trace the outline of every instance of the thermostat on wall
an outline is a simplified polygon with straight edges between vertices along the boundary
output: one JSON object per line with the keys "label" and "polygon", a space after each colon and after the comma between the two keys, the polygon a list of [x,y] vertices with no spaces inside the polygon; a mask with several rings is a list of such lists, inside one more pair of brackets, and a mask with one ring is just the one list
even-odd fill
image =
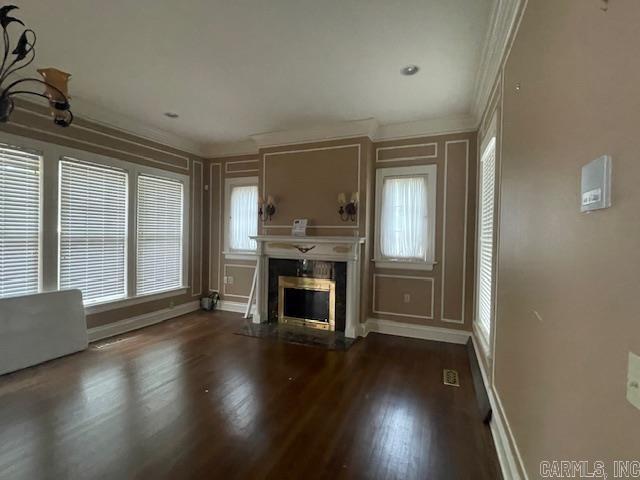
{"label": "thermostat on wall", "polygon": [[611,157],[607,155],[603,155],[582,167],[581,190],[581,212],[588,212],[594,210],[607,208],[611,206]]}

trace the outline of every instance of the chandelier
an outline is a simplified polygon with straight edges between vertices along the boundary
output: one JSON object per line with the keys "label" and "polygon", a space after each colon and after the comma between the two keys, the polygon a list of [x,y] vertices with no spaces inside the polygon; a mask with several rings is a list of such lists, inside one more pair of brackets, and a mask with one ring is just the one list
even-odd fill
{"label": "chandelier", "polygon": [[[8,14],[19,7],[12,5],[0,6],[0,24],[3,30],[4,52],[0,69],[0,122],[6,123],[14,110],[14,102],[13,97],[17,95],[33,95],[47,99],[55,124],[62,127],[67,127],[73,122],[73,115],[70,109],[68,90],[68,81],[71,75],[54,68],[46,68],[37,70],[43,79],[35,78],[20,78],[10,81],[12,75],[30,65],[35,58],[35,52],[36,34],[32,29],[26,28],[19,37],[13,49],[7,28],[10,24],[15,23],[25,26],[22,21]],[[38,83],[45,86],[44,94],[29,89],[28,84]]]}

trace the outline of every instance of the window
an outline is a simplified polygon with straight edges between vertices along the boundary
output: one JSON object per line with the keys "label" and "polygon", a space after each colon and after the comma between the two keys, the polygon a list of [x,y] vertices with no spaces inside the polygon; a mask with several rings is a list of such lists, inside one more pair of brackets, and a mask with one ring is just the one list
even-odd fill
{"label": "window", "polygon": [[480,163],[480,180],[478,218],[478,267],[477,290],[477,305],[476,320],[485,341],[489,340],[491,334],[493,310],[493,263],[494,229],[495,179],[496,168],[495,164],[496,148],[496,138],[494,134],[488,136],[488,140],[482,151]]}
{"label": "window", "polygon": [[234,253],[255,253],[257,246],[255,241],[249,237],[257,235],[258,217],[258,189],[256,177],[247,177],[245,178],[229,178],[226,182],[226,206],[227,210],[226,219],[226,252],[228,256]]}
{"label": "window", "polygon": [[435,191],[437,171],[435,165],[418,166],[378,169],[376,175],[377,214],[376,247],[376,264],[383,267],[397,267],[401,263],[403,268],[432,269],[434,260],[435,222]]}
{"label": "window", "polygon": [[66,158],[60,162],[59,177],[59,229],[60,233],[59,246],[59,289],[77,288],[82,291],[84,304],[101,303],[127,297],[126,283],[127,273],[126,263],[127,247],[127,173],[121,170],[83,162]]}
{"label": "window", "polygon": [[2,145],[0,149],[0,297],[23,295],[37,293],[40,286],[40,209],[41,156]]}
{"label": "window", "polygon": [[144,175],[140,175],[138,179],[137,192],[137,294],[140,295],[163,291],[181,287],[183,278],[183,211],[184,191],[182,182],[173,180]]}

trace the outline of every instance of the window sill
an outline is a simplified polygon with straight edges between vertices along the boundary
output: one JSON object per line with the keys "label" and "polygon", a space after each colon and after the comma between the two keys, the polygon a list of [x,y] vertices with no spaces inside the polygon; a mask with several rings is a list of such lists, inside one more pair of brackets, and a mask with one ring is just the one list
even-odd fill
{"label": "window sill", "polygon": [[377,268],[395,269],[408,270],[419,270],[432,271],[434,266],[438,262],[425,262],[407,261],[384,259],[373,259]]}
{"label": "window sill", "polygon": [[257,254],[256,253],[248,252],[234,252],[224,251],[223,254],[224,255],[226,259],[233,260],[256,260],[257,256]]}
{"label": "window sill", "polygon": [[189,286],[184,286],[178,288],[159,292],[116,300],[102,303],[91,304],[85,306],[85,314],[89,315],[126,307],[133,305],[144,303],[157,300],[186,294],[188,290]]}

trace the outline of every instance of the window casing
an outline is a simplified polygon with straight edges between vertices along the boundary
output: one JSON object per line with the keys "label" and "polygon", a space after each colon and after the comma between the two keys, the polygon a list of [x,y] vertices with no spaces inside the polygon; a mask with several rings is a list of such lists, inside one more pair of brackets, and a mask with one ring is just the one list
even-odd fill
{"label": "window casing", "polygon": [[178,288],[182,285],[183,271],[183,206],[184,198],[183,185],[179,181],[140,174],[138,178],[137,199],[137,293],[143,295]]}
{"label": "window casing", "polygon": [[0,144],[0,298],[38,293],[41,285],[40,267],[41,201],[41,186],[42,156],[25,149]]}
{"label": "window casing", "polygon": [[378,267],[432,270],[435,260],[435,226],[437,169],[436,164],[406,167],[381,168],[376,171],[376,215],[375,262]]}
{"label": "window casing", "polygon": [[481,145],[481,154],[479,168],[479,177],[477,227],[477,267],[475,324],[485,353],[490,355],[490,345],[493,327],[494,307],[494,271],[496,184],[496,122],[494,117]]}
{"label": "window casing", "polygon": [[[32,155],[34,159],[39,159],[38,175],[40,188],[38,192],[40,208],[38,215],[39,230],[30,236],[30,245],[39,244],[37,253],[31,248],[31,266],[38,264],[37,273],[32,273],[30,278],[37,278],[38,286],[11,294],[19,295],[41,291],[54,291],[61,288],[60,275],[60,241],[62,237],[60,229],[60,174],[62,162],[71,159],[101,167],[124,172],[127,178],[126,227],[126,295],[115,299],[103,299],[85,302],[85,310],[87,314],[96,313],[161,298],[187,293],[188,286],[184,284],[166,291],[145,294],[137,291],[137,234],[136,215],[137,183],[138,176],[145,175],[177,181],[182,185],[183,198],[182,207],[182,267],[181,282],[188,278],[189,238],[190,180],[188,175],[111,158],[89,152],[9,134],[3,133],[0,136],[0,148],[5,147]],[[31,201],[21,206],[21,211],[28,212],[28,206],[36,204]],[[2,245],[0,237],[0,252],[7,251],[7,247]],[[31,220],[31,225],[37,224]],[[36,271],[31,267],[31,272]]]}
{"label": "window casing", "polygon": [[249,237],[257,235],[258,221],[258,177],[243,177],[241,178],[228,178],[225,183],[225,257],[230,258],[252,258],[255,254],[257,246],[255,241]]}

